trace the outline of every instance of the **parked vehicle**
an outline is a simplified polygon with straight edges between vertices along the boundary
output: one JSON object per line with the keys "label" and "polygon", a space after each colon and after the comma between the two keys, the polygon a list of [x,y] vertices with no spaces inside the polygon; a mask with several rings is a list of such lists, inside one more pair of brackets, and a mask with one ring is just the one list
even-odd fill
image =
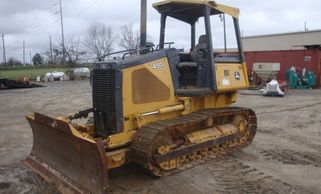
{"label": "parked vehicle", "polygon": [[46,73],[44,77],[47,78],[49,78],[47,79],[53,81],[56,80],[64,80],[65,78],[65,74],[66,73],[62,72],[52,71],[54,72],[50,72]]}
{"label": "parked vehicle", "polygon": [[69,76],[70,80],[79,79],[85,79],[90,77],[90,70],[87,68],[84,67],[80,68],[73,68],[69,70],[68,70],[66,74]]}

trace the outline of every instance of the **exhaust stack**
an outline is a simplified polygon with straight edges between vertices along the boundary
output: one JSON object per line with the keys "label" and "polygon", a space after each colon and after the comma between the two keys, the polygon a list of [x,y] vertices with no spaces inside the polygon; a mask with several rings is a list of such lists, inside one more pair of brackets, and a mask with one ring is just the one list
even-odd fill
{"label": "exhaust stack", "polygon": [[140,20],[141,18],[140,25],[140,46],[141,48],[146,47],[147,31],[146,33],[147,29],[147,0],[141,0],[141,16]]}

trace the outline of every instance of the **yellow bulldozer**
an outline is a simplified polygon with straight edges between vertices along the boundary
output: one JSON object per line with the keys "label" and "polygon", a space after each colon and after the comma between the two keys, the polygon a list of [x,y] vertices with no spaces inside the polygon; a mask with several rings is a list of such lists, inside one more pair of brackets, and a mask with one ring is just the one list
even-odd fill
{"label": "yellow bulldozer", "polygon": [[[237,90],[248,88],[249,84],[246,65],[244,59],[238,19],[239,15],[239,9],[220,4],[210,0],[164,0],[152,5],[161,14],[159,43],[156,48],[151,46],[125,52],[121,58],[94,64],[91,77],[93,105],[91,109],[78,112],[75,115],[53,118],[37,113],[26,116],[32,128],[34,140],[31,154],[25,159],[25,164],[55,186],[63,193],[87,193],[100,194],[109,192],[108,171],[122,166],[130,162],[135,162],[154,176],[161,177],[171,174],[195,165],[202,161],[248,145],[254,138],[257,126],[257,119],[255,113],[250,109],[230,106],[237,101]],[[231,55],[221,55],[213,51],[211,16],[225,14],[233,19],[238,52]],[[166,24],[168,16],[190,26],[191,48],[189,53],[184,53],[165,42]],[[200,36],[196,44],[196,23],[199,19],[203,20],[205,34]],[[93,116],[93,120],[87,124],[79,124],[78,118],[87,117],[90,112]]]}

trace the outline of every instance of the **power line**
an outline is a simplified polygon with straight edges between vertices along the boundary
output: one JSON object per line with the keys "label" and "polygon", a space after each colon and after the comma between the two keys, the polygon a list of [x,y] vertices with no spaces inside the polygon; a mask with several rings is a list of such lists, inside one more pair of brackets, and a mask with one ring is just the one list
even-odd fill
{"label": "power line", "polygon": [[96,4],[99,0],[97,0],[95,1],[84,9],[78,13],[75,17],[78,17],[79,16],[90,9],[90,8]]}
{"label": "power line", "polygon": [[[42,24],[46,24],[49,19],[51,19],[51,17],[52,15],[50,15],[50,16],[42,18],[40,16],[40,18],[36,16],[32,16],[30,19],[31,22],[27,22],[26,24],[25,20],[21,20],[21,24],[24,24],[22,25],[17,25],[16,28],[13,28],[12,31],[18,31],[25,28],[36,27]],[[51,14],[52,14],[51,10],[45,9]],[[43,8],[42,11],[44,10]],[[51,5],[50,7],[52,7]],[[58,5],[58,2],[57,3]]]}
{"label": "power line", "polygon": [[55,7],[60,3],[56,2],[55,2],[49,6],[43,9],[48,10],[52,8]]}
{"label": "power line", "polygon": [[[42,29],[45,24],[48,24],[49,20],[51,20],[53,15],[55,14],[51,13],[51,15],[47,17],[41,18],[34,16],[34,19],[31,24],[29,21],[28,24],[25,24],[16,28],[15,30],[20,30],[23,28],[28,28],[32,27],[33,29],[27,33],[30,35],[35,34],[40,34],[39,33],[39,32],[43,32],[42,30],[40,31],[38,30]],[[63,54],[65,54],[65,49],[64,24],[63,11],[62,9],[67,7],[71,5],[72,0],[65,1],[64,6],[62,4],[61,0],[56,0],[57,2],[47,7],[46,9],[49,9],[57,6],[58,4],[60,11],[57,12],[60,13],[61,28],[62,44],[63,50]],[[99,0],[96,0],[77,13],[74,17],[70,19],[69,18],[65,19],[69,22],[73,20],[93,7]],[[40,36],[43,37],[45,34],[42,33]],[[4,60],[6,61],[5,56],[3,56]],[[39,36],[37,35],[37,39],[39,39]],[[4,51],[4,55],[5,55],[6,51]],[[18,54],[17,52],[14,53]],[[17,49],[19,48],[14,48]]]}
{"label": "power line", "polygon": [[[21,21],[21,23],[25,23],[23,25],[18,25],[14,28],[10,30],[13,31],[18,31],[25,28],[33,28],[32,30],[28,32],[29,36],[31,34],[35,34],[40,30],[44,27],[43,26],[49,22],[58,23],[56,22],[61,21],[61,17],[59,17],[59,19],[54,21],[50,21],[52,18],[52,16],[60,14],[61,15],[60,7],[59,6],[59,11],[53,12],[51,12],[51,15],[43,18],[41,16],[40,18],[35,16],[31,18],[32,22],[27,22],[26,24],[25,21]],[[77,13],[74,17],[76,17],[84,13],[85,12],[98,2],[100,0],[97,0],[93,2],[84,9]],[[68,0],[70,1],[66,1],[67,6],[62,7],[65,9],[66,9],[66,7],[70,6],[72,1],[73,0]],[[47,8],[47,9],[58,5],[60,0],[57,0],[57,2],[48,7]],[[69,22],[70,20],[74,20],[76,18],[70,18],[72,19],[67,18],[66,20]]]}
{"label": "power line", "polygon": [[[51,14],[47,17],[43,17],[33,16],[31,17],[29,22],[26,23],[24,19],[20,23],[24,25],[16,25],[16,27],[15,28],[11,28],[11,31],[21,31],[21,29],[28,28],[33,28],[33,30],[27,33],[30,34],[34,34],[34,33],[39,31],[43,26],[44,24],[48,24],[49,20],[52,19],[52,15],[53,16],[60,13],[60,11],[53,13],[52,12],[51,8],[53,8],[59,5],[59,0],[55,0],[55,3],[45,8],[40,9],[43,11],[45,10]],[[70,0],[66,2],[69,6],[71,4],[72,0]]]}
{"label": "power line", "polygon": [[66,19],[67,22],[70,22],[74,20],[79,16],[86,12],[87,11],[93,6],[97,3],[98,3],[99,0],[97,0],[87,6],[86,7],[86,8],[82,10],[72,17]]}
{"label": "power line", "polygon": [[71,0],[67,1],[65,1],[64,4],[64,10],[65,10],[71,6],[73,4],[71,2],[73,1]]}

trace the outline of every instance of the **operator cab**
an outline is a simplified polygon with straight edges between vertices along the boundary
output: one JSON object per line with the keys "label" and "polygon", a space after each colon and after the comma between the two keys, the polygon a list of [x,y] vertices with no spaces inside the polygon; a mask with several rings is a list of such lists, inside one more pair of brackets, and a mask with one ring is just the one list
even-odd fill
{"label": "operator cab", "polygon": [[[244,59],[243,50],[241,42],[240,32],[238,20],[239,9],[219,4],[210,0],[196,0],[192,1],[188,0],[165,0],[158,3],[153,4],[153,6],[161,15],[161,21],[159,45],[159,49],[164,49],[164,45],[166,45],[165,39],[167,18],[170,17],[190,25],[191,43],[190,53],[179,53],[176,51],[179,58],[179,62],[175,64],[171,64],[171,68],[175,75],[175,70],[179,72],[179,87],[175,91],[178,96],[202,96],[210,94],[217,91],[215,68],[215,63],[236,63],[240,64],[244,63]],[[232,55],[228,54],[214,53],[213,47],[211,23],[211,16],[225,14],[226,14],[232,17],[234,26],[238,50]],[[205,34],[200,35],[196,45],[196,24],[200,18],[204,19]],[[172,77],[176,77],[174,74]]]}

